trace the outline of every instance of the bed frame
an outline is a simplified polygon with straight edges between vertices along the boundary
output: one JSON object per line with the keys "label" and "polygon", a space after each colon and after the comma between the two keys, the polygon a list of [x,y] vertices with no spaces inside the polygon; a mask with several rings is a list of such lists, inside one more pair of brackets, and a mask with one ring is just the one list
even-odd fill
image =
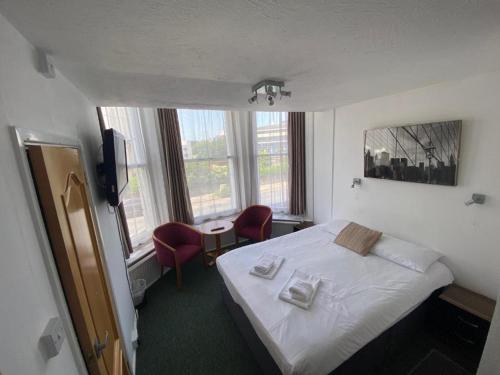
{"label": "bed frame", "polygon": [[[442,288],[437,290],[427,299],[409,314],[363,347],[354,354],[347,360],[329,374],[332,375],[363,374],[370,374],[375,373],[383,368],[386,363],[398,352],[398,349],[411,342],[414,333],[424,325],[428,310],[442,290]],[[280,375],[281,371],[256,333],[242,308],[234,301],[225,284],[222,281],[222,292],[224,301],[236,324],[265,375]]]}

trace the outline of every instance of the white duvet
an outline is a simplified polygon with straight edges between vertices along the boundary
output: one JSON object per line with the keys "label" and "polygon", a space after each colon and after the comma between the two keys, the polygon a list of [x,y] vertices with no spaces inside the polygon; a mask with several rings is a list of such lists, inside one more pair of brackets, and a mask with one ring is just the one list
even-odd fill
{"label": "white duvet", "polygon": [[[320,225],[288,235],[234,250],[217,259],[217,266],[234,301],[241,306],[256,332],[281,370],[285,374],[328,374],[357,351],[407,314],[422,302],[435,290],[452,282],[453,278],[449,268],[437,261],[423,274],[374,255],[363,257],[333,243],[335,237]],[[278,299],[279,292],[296,269],[322,278],[322,283],[308,311]],[[263,253],[269,253],[285,257],[285,261],[272,281],[249,275],[249,270]]]}

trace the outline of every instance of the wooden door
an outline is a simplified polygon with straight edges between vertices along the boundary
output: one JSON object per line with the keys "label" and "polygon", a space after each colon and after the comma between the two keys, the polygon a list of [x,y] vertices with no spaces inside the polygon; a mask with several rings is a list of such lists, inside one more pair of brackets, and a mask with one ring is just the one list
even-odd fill
{"label": "wooden door", "polygon": [[111,301],[93,219],[89,204],[86,178],[78,149],[70,147],[42,145],[28,145],[27,151],[53,253],[83,355],[90,374],[103,375],[108,374],[116,375],[128,373],[113,307]]}

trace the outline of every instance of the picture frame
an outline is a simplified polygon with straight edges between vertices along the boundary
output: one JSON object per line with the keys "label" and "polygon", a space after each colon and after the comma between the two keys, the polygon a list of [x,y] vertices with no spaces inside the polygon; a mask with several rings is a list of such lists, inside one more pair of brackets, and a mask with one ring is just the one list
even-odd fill
{"label": "picture frame", "polygon": [[462,120],[455,120],[370,129],[364,131],[364,177],[409,182],[423,183],[437,185],[456,186],[458,181],[458,170],[462,124]]}

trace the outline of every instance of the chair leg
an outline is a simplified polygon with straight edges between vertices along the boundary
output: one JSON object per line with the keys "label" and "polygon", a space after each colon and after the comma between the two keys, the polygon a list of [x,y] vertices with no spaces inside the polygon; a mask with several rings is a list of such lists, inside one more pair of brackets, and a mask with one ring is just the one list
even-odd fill
{"label": "chair leg", "polygon": [[203,263],[204,267],[208,267],[207,253],[205,251],[205,243],[204,236],[201,236],[201,251]]}
{"label": "chair leg", "polygon": [[176,286],[178,290],[180,290],[182,285],[182,284],[181,266],[178,260],[177,256],[175,256],[175,261],[176,279]]}
{"label": "chair leg", "polygon": [[181,269],[180,267],[176,267],[176,285],[177,289],[181,289],[182,285],[182,280]]}

